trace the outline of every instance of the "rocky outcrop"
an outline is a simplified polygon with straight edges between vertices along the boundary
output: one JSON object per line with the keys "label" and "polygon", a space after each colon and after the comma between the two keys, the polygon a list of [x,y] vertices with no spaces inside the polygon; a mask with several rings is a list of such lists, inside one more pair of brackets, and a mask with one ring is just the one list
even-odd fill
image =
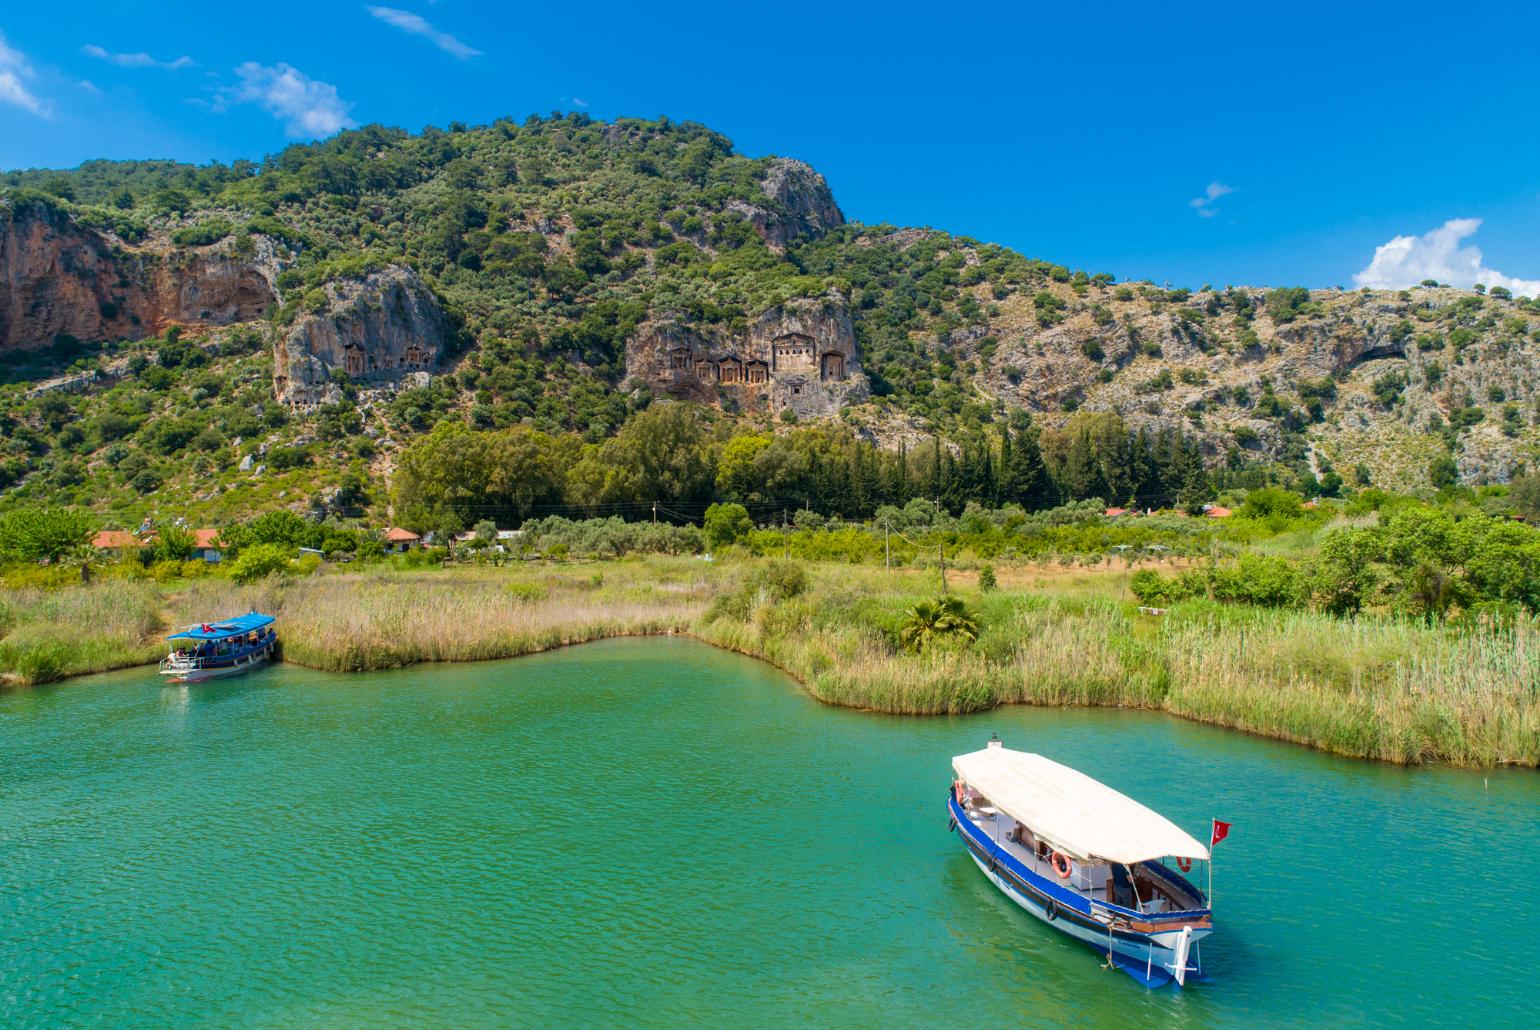
{"label": "rocky outcrop", "polygon": [[789,409],[800,417],[815,418],[833,415],[845,406],[866,400],[870,392],[861,368],[848,306],[843,296],[833,292],[825,297],[795,300],[763,312],[754,321],[746,338],[734,338],[667,318],[642,325],[626,345],[627,373],[634,385],[677,398],[717,405],[730,410],[778,412]]}
{"label": "rocky outcrop", "polygon": [[760,184],[766,200],[761,204],[734,200],[727,207],[746,218],[768,245],[778,250],[796,239],[806,237],[816,238],[844,224],[845,220],[825,179],[805,162],[777,157],[770,160],[765,175]]}
{"label": "rocky outcrop", "polygon": [[182,251],[164,247],[128,248],[99,231],[79,224],[66,212],[43,203],[11,204],[0,200],[0,350],[44,347],[64,336],[87,342],[157,336],[172,324],[197,329],[260,318],[277,297],[275,278],[282,264],[274,244],[265,237],[252,237],[252,248],[238,254],[234,240]]}
{"label": "rocky outcrop", "polygon": [[339,393],[332,374],[339,370],[354,382],[401,382],[409,376],[415,381],[427,378],[424,373],[436,367],[448,343],[451,326],[434,294],[410,267],[392,266],[358,279],[339,280],[326,284],[327,306],[323,311],[304,315],[275,343],[274,389],[279,402],[306,409],[331,400]]}

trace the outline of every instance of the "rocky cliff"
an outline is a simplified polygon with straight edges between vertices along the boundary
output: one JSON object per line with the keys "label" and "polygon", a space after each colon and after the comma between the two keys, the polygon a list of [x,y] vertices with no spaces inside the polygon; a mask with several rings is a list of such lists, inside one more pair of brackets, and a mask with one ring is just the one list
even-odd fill
{"label": "rocky cliff", "polygon": [[733,337],[715,329],[694,327],[669,317],[645,323],[626,344],[626,370],[632,386],[733,410],[774,413],[789,409],[801,417],[826,417],[868,398],[868,381],[862,372],[847,300],[837,292],[823,297],[793,300],[760,313],[745,336]]}
{"label": "rocky cliff", "polygon": [[798,238],[816,238],[844,224],[845,220],[825,179],[809,165],[797,160],[778,158],[771,160],[761,184],[765,197],[765,203],[752,204],[734,200],[726,206],[746,218],[772,249],[782,249]]}
{"label": "rocky cliff", "polygon": [[302,315],[275,344],[274,391],[278,401],[300,408],[310,408],[341,396],[332,375],[339,371],[355,382],[392,382],[436,368],[446,349],[451,326],[435,296],[413,269],[398,264],[357,279],[335,280],[325,286],[327,302],[323,310]]}
{"label": "rocky cliff", "polygon": [[88,341],[142,338],[157,335],[173,324],[198,329],[259,318],[277,299],[275,278],[282,264],[276,246],[264,236],[250,237],[250,248],[239,254],[233,239],[209,246],[177,250],[164,246],[128,247],[106,233],[84,226],[63,212],[39,202],[16,206],[0,200],[0,350],[45,347],[62,336]]}

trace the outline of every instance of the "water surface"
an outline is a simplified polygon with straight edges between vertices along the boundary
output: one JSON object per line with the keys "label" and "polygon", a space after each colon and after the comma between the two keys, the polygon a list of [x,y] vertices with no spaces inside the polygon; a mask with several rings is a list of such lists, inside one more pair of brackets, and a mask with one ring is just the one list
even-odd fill
{"label": "water surface", "polygon": [[[0,1024],[11,1026],[702,1024],[966,1026],[982,1023],[1209,1026],[1420,1025],[1534,1026],[1539,913],[1540,775],[1399,769],[1348,761],[1148,713],[1014,708],[967,718],[894,718],[820,707],[775,669],[689,641],[632,638],[504,662],[340,676],[281,666],[230,682],[169,689],[141,670],[0,695]],[[1013,907],[984,879],[945,830],[949,756],[980,746],[991,733],[1080,768],[1150,804],[1201,836],[1212,814],[1236,823],[1217,853],[1217,932],[1203,946],[1211,984],[1151,992]]]}

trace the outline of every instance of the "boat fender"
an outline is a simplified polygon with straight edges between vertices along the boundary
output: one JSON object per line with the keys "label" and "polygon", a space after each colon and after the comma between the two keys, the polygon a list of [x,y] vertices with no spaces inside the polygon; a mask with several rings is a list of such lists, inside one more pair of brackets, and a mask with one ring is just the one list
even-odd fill
{"label": "boat fender", "polygon": [[1179,857],[1177,860],[1177,864],[1180,870],[1184,873],[1190,872],[1192,867],[1192,859],[1184,857]]}
{"label": "boat fender", "polygon": [[1045,919],[1050,922],[1056,920],[1058,913],[1058,905],[1056,900],[1050,898],[1047,902],[1045,908]]}
{"label": "boat fender", "polygon": [[1056,851],[1050,856],[1050,864],[1060,879],[1068,879],[1072,871],[1072,864],[1068,857]]}
{"label": "boat fender", "polygon": [[955,831],[957,824],[955,816],[950,816],[949,818],[948,833]]}

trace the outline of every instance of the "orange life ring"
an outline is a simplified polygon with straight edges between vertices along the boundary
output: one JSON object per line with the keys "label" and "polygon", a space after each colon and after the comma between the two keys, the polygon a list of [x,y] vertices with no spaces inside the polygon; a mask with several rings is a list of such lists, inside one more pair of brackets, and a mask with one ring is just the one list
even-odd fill
{"label": "orange life ring", "polygon": [[1068,879],[1072,871],[1072,865],[1067,856],[1055,851],[1050,855],[1050,864],[1060,879]]}
{"label": "orange life ring", "polygon": [[1185,873],[1191,871],[1192,865],[1192,861],[1190,858],[1182,857],[1177,857],[1177,864],[1180,870]]}

